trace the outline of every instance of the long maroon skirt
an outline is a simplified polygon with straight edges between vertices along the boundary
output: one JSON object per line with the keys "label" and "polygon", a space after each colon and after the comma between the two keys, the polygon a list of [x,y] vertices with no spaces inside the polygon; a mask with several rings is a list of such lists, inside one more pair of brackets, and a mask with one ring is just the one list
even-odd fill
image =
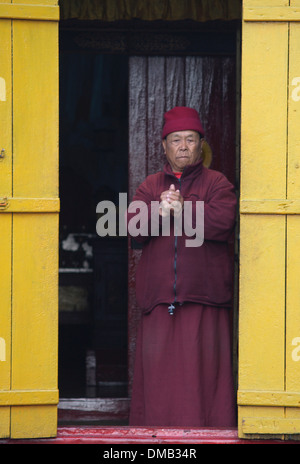
{"label": "long maroon skirt", "polygon": [[133,426],[145,425],[153,426],[232,427],[236,425],[236,417],[232,370],[230,326],[230,314],[228,309],[201,305],[193,303],[187,303],[182,306],[177,305],[173,316],[169,315],[167,305],[159,305],[150,313],[142,316],[137,339],[134,377],[133,381],[130,419],[129,423]]}

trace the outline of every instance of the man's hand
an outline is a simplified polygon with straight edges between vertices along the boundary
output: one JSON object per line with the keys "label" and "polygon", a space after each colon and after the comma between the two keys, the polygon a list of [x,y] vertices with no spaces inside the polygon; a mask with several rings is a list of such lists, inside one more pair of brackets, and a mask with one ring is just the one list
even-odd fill
{"label": "man's hand", "polygon": [[177,215],[181,213],[183,206],[184,200],[182,196],[181,195],[179,190],[175,190],[175,188],[174,184],[171,184],[169,190],[162,192],[160,197],[161,203],[161,207],[159,211],[160,215],[165,216],[169,215],[170,213],[174,215]]}

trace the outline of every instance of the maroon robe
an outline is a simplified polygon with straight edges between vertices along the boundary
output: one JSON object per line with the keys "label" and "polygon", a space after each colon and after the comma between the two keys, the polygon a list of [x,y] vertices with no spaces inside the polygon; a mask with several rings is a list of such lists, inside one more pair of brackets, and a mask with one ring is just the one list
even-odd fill
{"label": "maroon robe", "polygon": [[[144,244],[141,259],[137,270],[136,283],[137,302],[143,312],[137,342],[130,420],[130,425],[185,426],[233,426],[235,422],[235,412],[232,381],[229,312],[232,302],[232,285],[233,271],[228,249],[228,241],[233,232],[236,210],[236,198],[233,187],[223,174],[203,167],[201,161],[196,164],[186,167],[180,179],[175,176],[167,162],[163,172],[148,176],[138,189],[133,200],[143,201],[147,206],[143,213],[147,216],[148,227],[142,229],[134,239]],[[204,201],[204,243],[197,247],[187,247],[185,240],[190,238],[183,233],[176,237],[173,228],[168,236],[149,236],[150,223],[153,218],[152,201],[159,202],[161,193],[173,183],[185,200],[192,202],[194,212],[197,200]],[[128,224],[134,216],[133,212],[128,214]],[[174,315],[168,314],[172,307]],[[161,219],[158,226],[161,231]]]}
{"label": "maroon robe", "polygon": [[173,316],[169,316],[166,305],[159,305],[152,311],[142,317],[137,340],[135,366],[130,415],[130,425],[137,426],[232,427],[236,425],[236,414],[231,362],[230,315],[229,310],[192,303],[188,303],[175,309]]}

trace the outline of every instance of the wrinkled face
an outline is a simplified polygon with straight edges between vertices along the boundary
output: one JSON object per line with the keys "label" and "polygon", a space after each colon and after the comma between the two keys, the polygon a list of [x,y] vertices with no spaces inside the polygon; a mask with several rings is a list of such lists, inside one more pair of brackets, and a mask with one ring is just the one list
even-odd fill
{"label": "wrinkled face", "polygon": [[173,172],[182,172],[186,166],[197,163],[201,159],[202,147],[202,140],[198,132],[191,130],[187,131],[180,131],[171,133],[162,141],[164,150],[167,158],[172,168]]}

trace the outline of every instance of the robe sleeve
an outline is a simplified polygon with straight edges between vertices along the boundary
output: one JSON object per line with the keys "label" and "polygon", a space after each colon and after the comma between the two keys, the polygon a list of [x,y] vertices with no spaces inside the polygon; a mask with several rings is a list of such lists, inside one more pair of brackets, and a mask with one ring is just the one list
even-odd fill
{"label": "robe sleeve", "polygon": [[235,224],[237,200],[233,185],[229,182],[225,176],[220,175],[210,187],[207,195],[207,199],[204,203],[204,240],[228,241],[232,233]]}
{"label": "robe sleeve", "polygon": [[[188,199],[191,203],[191,210],[189,206],[185,206],[183,211],[184,215],[190,214],[191,218],[186,221],[192,224],[192,230],[199,232],[200,222],[201,224],[201,234],[205,240],[220,241],[228,241],[232,234],[235,223],[237,201],[233,185],[227,179],[223,174],[219,173],[210,180],[204,180],[207,184],[200,195],[196,192],[190,193]],[[203,216],[200,221],[197,212],[197,201],[201,201],[204,203]]]}

